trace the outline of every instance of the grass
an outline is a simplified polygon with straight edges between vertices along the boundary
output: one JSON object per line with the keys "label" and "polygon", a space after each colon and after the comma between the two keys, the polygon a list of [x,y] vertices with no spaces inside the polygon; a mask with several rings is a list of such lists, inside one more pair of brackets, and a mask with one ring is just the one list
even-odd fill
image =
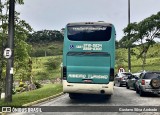
{"label": "grass", "polygon": [[[150,58],[146,59],[146,63],[144,69],[148,71],[160,71],[160,58],[154,57],[156,58]],[[132,72],[131,70],[132,73],[138,72],[142,70],[142,61],[139,59],[135,59],[137,58],[131,60],[131,68]],[[128,70],[128,63],[125,63],[123,66],[123,67],[127,72]],[[117,65],[116,72],[118,71],[118,67]],[[131,56],[132,58],[134,57],[132,56]]]}
{"label": "grass", "polygon": [[47,69],[47,65],[45,63],[51,59],[53,58],[54,59],[58,60],[60,64],[62,61],[62,56],[48,56],[46,57],[37,57],[33,58],[33,65],[32,74],[34,79],[36,80],[40,80],[51,79],[60,78],[61,74],[60,75],[61,71],[60,69],[60,65],[61,64],[57,65],[58,67],[57,69],[51,68],[52,69]]}
{"label": "grass", "polygon": [[[0,106],[22,106],[24,104],[31,102],[48,97],[59,93],[62,92],[62,84],[46,84],[48,85],[44,85],[42,88],[35,90],[29,91],[13,95],[12,99],[13,99],[12,103],[5,103],[4,100],[0,100]],[[60,56],[55,56],[37,57],[33,57],[32,60],[33,63],[32,68],[32,72],[33,80],[37,81],[38,80],[52,80],[58,78],[60,78],[61,74],[60,65],[61,64],[57,65],[59,67],[55,69],[47,69],[47,65],[45,63],[49,61],[51,59],[55,59],[61,63],[62,59],[62,58],[61,54]],[[18,78],[18,76],[16,80],[20,80]]]}
{"label": "grass", "polygon": [[[148,71],[160,71],[160,54],[159,52],[160,44],[158,43],[156,44],[151,47],[150,48],[147,53],[146,63],[144,69]],[[122,66],[123,67],[124,67],[127,72],[128,70],[128,50],[124,48],[120,48],[116,50],[116,58],[117,56],[116,60],[117,59],[116,63],[117,61],[116,66],[116,71],[114,72],[118,72],[118,67]],[[141,59],[137,59],[137,57],[136,56],[131,54],[131,68],[132,72],[131,70],[132,73],[141,71],[142,69],[142,61]],[[134,47],[136,48],[131,48],[131,50],[133,50],[136,54],[140,54],[137,52],[139,52],[137,48],[139,47]]]}
{"label": "grass", "polygon": [[46,84],[48,85],[44,85],[42,88],[35,90],[25,92],[13,95],[12,99],[12,103],[5,103],[4,100],[0,100],[0,106],[21,106],[27,103],[35,101],[41,99],[57,94],[61,92],[62,92],[62,85],[60,84]]}

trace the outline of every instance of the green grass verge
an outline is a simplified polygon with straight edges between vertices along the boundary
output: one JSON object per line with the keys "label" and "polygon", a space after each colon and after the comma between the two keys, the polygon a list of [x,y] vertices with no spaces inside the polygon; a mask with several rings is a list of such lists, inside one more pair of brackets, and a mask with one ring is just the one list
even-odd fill
{"label": "green grass verge", "polygon": [[54,95],[58,94],[58,93],[62,92],[62,84],[46,84],[48,85],[44,85],[42,88],[35,90],[25,92],[13,95],[12,98],[12,103],[7,103],[3,101],[5,100],[0,100],[0,106],[21,106],[27,103],[28,103],[38,100]]}

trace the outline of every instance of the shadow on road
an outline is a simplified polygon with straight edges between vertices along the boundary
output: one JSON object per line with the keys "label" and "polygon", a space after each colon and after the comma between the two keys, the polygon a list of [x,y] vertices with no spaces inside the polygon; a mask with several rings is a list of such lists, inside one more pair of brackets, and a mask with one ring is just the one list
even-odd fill
{"label": "shadow on road", "polygon": [[155,98],[160,97],[160,94],[146,94],[142,97],[148,97]]}
{"label": "shadow on road", "polygon": [[85,94],[80,95],[70,101],[72,101],[72,103],[82,103],[80,104],[85,103],[91,104],[94,103],[110,103],[112,97],[103,95],[99,95],[87,94],[84,95]]}

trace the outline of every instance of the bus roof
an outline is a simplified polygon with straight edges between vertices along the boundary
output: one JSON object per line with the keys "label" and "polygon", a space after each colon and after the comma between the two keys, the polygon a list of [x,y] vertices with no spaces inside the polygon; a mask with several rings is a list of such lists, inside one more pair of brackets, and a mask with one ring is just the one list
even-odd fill
{"label": "bus roof", "polygon": [[108,23],[100,21],[101,22],[80,22],[68,23],[67,26],[71,26],[84,25],[99,25],[108,26],[112,26],[112,24],[110,23]]}

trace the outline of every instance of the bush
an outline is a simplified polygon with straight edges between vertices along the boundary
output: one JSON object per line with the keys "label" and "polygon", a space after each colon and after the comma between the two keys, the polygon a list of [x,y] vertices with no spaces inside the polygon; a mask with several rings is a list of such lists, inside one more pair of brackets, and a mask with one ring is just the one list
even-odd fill
{"label": "bush", "polygon": [[60,66],[61,60],[61,58],[60,58],[56,57],[58,58],[54,58],[48,59],[48,60],[45,64],[49,71],[50,70],[56,69]]}
{"label": "bush", "polygon": [[16,90],[12,89],[12,94],[16,94]]}
{"label": "bush", "polygon": [[19,91],[23,90],[23,87],[18,87],[16,90],[16,92],[21,92]]}
{"label": "bush", "polygon": [[42,86],[40,83],[36,82],[34,82],[35,85],[37,89],[41,88]]}
{"label": "bush", "polygon": [[25,84],[23,87],[23,88],[28,89],[28,85]]}
{"label": "bush", "polygon": [[24,82],[20,81],[19,87],[23,87],[25,85]]}
{"label": "bush", "polygon": [[36,75],[36,80],[44,80],[49,79],[49,73],[47,72],[38,72]]}

